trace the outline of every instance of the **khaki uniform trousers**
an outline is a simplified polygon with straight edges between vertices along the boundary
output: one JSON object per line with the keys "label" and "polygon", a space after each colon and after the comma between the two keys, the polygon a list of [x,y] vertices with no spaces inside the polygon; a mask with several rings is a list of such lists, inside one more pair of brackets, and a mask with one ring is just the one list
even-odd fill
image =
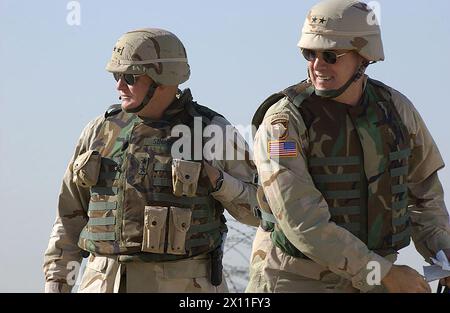
{"label": "khaki uniform trousers", "polygon": [[218,286],[213,286],[210,282],[210,257],[206,255],[197,256],[192,258],[178,261],[162,262],[138,262],[120,263],[117,256],[98,256],[90,255],[78,292],[83,293],[115,293],[119,292],[134,293],[221,293],[228,292],[227,284],[223,275],[222,284]]}

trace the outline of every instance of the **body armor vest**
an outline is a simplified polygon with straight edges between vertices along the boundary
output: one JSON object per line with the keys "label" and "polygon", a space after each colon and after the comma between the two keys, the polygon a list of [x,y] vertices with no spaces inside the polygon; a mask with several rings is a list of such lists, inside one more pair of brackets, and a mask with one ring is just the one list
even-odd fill
{"label": "body armor vest", "polygon": [[[298,109],[306,125],[309,143],[307,154],[308,168],[316,187],[323,195],[329,207],[332,222],[346,229],[366,244],[368,248],[383,256],[397,251],[409,245],[411,228],[409,218],[406,181],[408,172],[408,159],[411,150],[408,132],[393,104],[387,87],[376,81],[369,79],[361,103],[355,107],[315,96],[313,87],[307,83],[300,83],[269,99],[261,107],[261,111],[255,115],[254,124],[262,120],[261,114],[277,101],[286,96],[293,102]],[[264,222],[273,230],[272,239],[277,246],[292,256],[303,257],[302,253],[291,244],[276,224]]]}
{"label": "body armor vest", "polygon": [[[90,148],[98,158],[89,158],[99,163],[98,180],[91,187],[91,196],[87,213],[89,219],[80,236],[79,246],[83,249],[95,254],[106,255],[121,255],[122,260],[131,260],[137,258],[144,261],[166,261],[182,259],[212,251],[221,244],[221,234],[226,231],[222,205],[210,195],[212,187],[206,174],[200,173],[201,162],[178,161],[172,163],[171,146],[178,138],[171,137],[171,129],[174,125],[183,124],[193,129],[193,116],[202,117],[203,126],[218,114],[193,102],[189,91],[173,103],[166,112],[167,121],[144,121],[135,114],[126,113],[117,106],[108,113]],[[183,189],[183,184],[188,184],[193,193],[188,195],[174,194],[173,186],[175,181]],[[167,112],[171,112],[171,116],[167,117]]]}

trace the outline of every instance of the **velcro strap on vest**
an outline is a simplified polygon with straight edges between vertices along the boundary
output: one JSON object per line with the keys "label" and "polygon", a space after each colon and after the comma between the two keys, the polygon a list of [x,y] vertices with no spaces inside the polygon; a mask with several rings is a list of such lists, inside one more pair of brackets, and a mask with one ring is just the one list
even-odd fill
{"label": "velcro strap on vest", "polygon": [[399,151],[393,152],[392,151],[389,155],[389,160],[392,161],[401,159],[405,159],[409,157],[411,154],[411,149],[407,148],[409,149],[404,149]]}
{"label": "velcro strap on vest", "polygon": [[84,229],[81,233],[80,236],[80,237],[88,240],[101,241],[114,241],[116,237],[115,234],[115,232],[109,232],[95,233],[89,232]]}
{"label": "velcro strap on vest", "polygon": [[360,163],[360,157],[358,156],[353,156],[351,157],[332,157],[310,158],[309,160],[309,164],[311,167],[316,166],[334,166],[355,165],[359,165]]}
{"label": "velcro strap on vest", "polygon": [[154,166],[154,170],[157,171],[172,172],[172,167],[171,163],[163,164],[164,163],[155,162]]}
{"label": "velcro strap on vest", "polygon": [[337,174],[317,175],[313,175],[314,182],[318,183],[322,183],[343,182],[356,182],[360,181],[361,174],[359,173],[354,173],[350,174]]}
{"label": "velcro strap on vest", "polygon": [[325,198],[330,199],[355,199],[360,198],[360,190],[342,190],[338,191],[323,191],[323,194]]}
{"label": "velcro strap on vest", "polygon": [[100,218],[89,218],[88,223],[89,226],[102,226],[115,225],[116,218],[114,217],[104,217]]}
{"label": "velcro strap on vest", "polygon": [[219,231],[212,233],[206,238],[202,238],[190,239],[186,241],[186,248],[189,250],[196,247],[208,245],[209,245],[212,239],[213,243],[213,247],[217,247],[221,242],[221,235]]}
{"label": "velcro strap on vest", "polygon": [[89,204],[89,211],[106,211],[113,210],[117,209],[117,202],[104,202],[106,201],[92,202],[92,200]]}
{"label": "velcro strap on vest", "polygon": [[406,175],[408,174],[408,166],[402,166],[404,167],[395,168],[390,170],[391,177],[396,177]]}
{"label": "velcro strap on vest", "polygon": [[116,171],[113,171],[109,172],[100,172],[99,177],[102,180],[117,180],[120,176],[120,172]]}
{"label": "velcro strap on vest", "polygon": [[206,218],[210,216],[210,210],[193,210],[192,213],[192,218],[195,219]]}
{"label": "velcro strap on vest", "polygon": [[406,224],[410,217],[409,212],[408,212],[402,216],[394,218],[393,217],[393,221],[392,219],[393,226],[399,227],[398,226],[406,225]]}
{"label": "velcro strap on vest", "polygon": [[360,207],[356,206],[351,206],[347,207],[330,207],[329,209],[330,213],[332,216],[351,215],[357,215],[361,213],[360,211],[361,211]]}
{"label": "velcro strap on vest", "polygon": [[399,185],[393,185],[392,188],[392,192],[393,194],[397,194],[407,192],[407,185],[405,184],[401,184]]}
{"label": "velcro strap on vest", "polygon": [[116,195],[118,191],[118,187],[98,187],[96,186],[91,188],[91,194],[98,195]]}
{"label": "velcro strap on vest", "polygon": [[392,209],[396,210],[400,210],[406,208],[408,204],[408,200],[406,199],[404,200],[392,202]]}
{"label": "velcro strap on vest", "polygon": [[172,185],[172,179],[166,178],[157,177],[153,177],[153,185],[156,186],[167,187],[171,187]]}

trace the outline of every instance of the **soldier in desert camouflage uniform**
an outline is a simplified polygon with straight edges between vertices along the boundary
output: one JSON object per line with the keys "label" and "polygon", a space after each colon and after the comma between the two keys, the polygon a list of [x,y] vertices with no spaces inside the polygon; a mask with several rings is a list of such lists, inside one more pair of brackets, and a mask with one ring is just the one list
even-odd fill
{"label": "soldier in desert camouflage uniform", "polygon": [[[247,146],[241,136],[231,144],[233,155],[239,147],[247,158],[226,160],[226,150],[216,152],[224,156],[206,161],[202,152],[206,142],[202,137],[202,130],[212,125],[223,132],[230,128],[229,122],[219,114],[194,102],[190,90],[179,91],[178,85],[188,80],[190,71],[184,46],[176,36],[167,31],[159,29],[143,29],[125,33],[116,44],[106,69],[114,75],[122,103],[111,107],[106,113],[89,123],[81,135],[73,157],[65,174],[60,195],[56,219],[45,256],[44,268],[47,292],[65,292],[71,289],[68,280],[71,268],[67,266],[71,261],[81,262],[82,256],[89,257],[79,291],[84,292],[227,292],[227,287],[221,269],[221,247],[227,230],[223,214],[224,208],[239,221],[251,225],[258,225],[258,220],[250,211],[256,204],[256,186],[252,184],[256,169],[249,159]],[[192,137],[176,137],[172,130],[183,124]],[[176,158],[173,153],[178,150],[184,157],[190,148],[194,157]],[[188,143],[176,150],[175,145],[186,138]],[[196,147],[195,139],[200,134],[200,145]]]}
{"label": "soldier in desert camouflage uniform", "polygon": [[[251,262],[250,281],[246,292],[430,292],[425,279],[410,267],[393,265],[400,249],[409,245],[411,236],[418,250],[428,262],[442,248],[450,260],[450,235],[449,218],[444,202],[443,191],[437,172],[444,164],[437,147],[418,112],[406,97],[394,89],[367,77],[364,73],[369,64],[384,60],[380,29],[374,21],[373,12],[366,4],[356,1],[331,0],[321,2],[311,9],[305,21],[299,46],[308,63],[308,79],[268,98],[256,112],[252,122],[258,129],[255,136],[254,150],[260,185],[258,192],[262,222],[254,241]],[[379,284],[367,279],[374,269],[370,264],[379,264]],[[446,278],[443,283],[450,286],[450,279]]]}

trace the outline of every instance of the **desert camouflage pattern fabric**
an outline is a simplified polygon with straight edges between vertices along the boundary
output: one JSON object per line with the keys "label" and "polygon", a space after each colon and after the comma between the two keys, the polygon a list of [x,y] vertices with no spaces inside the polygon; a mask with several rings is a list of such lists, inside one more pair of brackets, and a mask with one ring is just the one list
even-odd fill
{"label": "desert camouflage pattern fabric", "polygon": [[[250,271],[249,275],[250,279],[247,287],[246,292],[252,293],[256,292],[261,293],[271,292],[282,293],[359,293],[361,291],[353,286],[352,281],[345,277],[334,272],[328,268],[309,259],[293,257],[285,253],[272,243],[271,232],[259,227],[256,234],[252,249],[252,255]],[[381,285],[372,287],[368,292],[373,293],[384,293],[388,291]],[[389,255],[384,258],[393,263],[396,261],[397,255]]]}
{"label": "desert camouflage pattern fabric", "polygon": [[[186,90],[178,95],[176,100],[166,111],[162,121],[146,121],[132,114],[121,112],[109,112],[88,124],[81,136],[74,155],[65,174],[58,204],[57,216],[45,255],[44,268],[47,284],[52,285],[58,284],[60,290],[67,291],[68,261],[79,261],[90,252],[98,256],[118,256],[118,263],[157,262],[164,264],[178,258],[190,260],[193,255],[203,255],[221,243],[221,232],[226,231],[225,221],[222,215],[223,207],[237,220],[250,225],[257,225],[258,221],[250,209],[257,205],[256,194],[256,187],[253,182],[256,169],[251,160],[214,160],[212,165],[224,172],[224,181],[219,191],[211,192],[211,187],[205,176],[200,177],[197,190],[198,198],[194,197],[192,201],[208,199],[215,209],[208,212],[202,203],[193,203],[187,204],[186,197],[176,197],[171,195],[172,181],[168,166],[171,160],[164,149],[170,147],[169,138],[163,133],[166,126],[176,122],[192,123],[192,108],[210,124],[217,125],[224,131],[229,122],[224,118],[193,102],[190,91]],[[184,247],[186,253],[168,252],[172,247],[167,244],[145,242],[145,225],[154,225],[153,221],[160,225],[179,224],[177,228],[186,236],[187,240],[178,240],[177,234],[170,234],[172,242],[186,243],[202,241],[202,245]],[[92,150],[97,151],[102,155],[98,178],[95,186],[85,186],[73,178],[80,177],[91,177],[88,175],[74,175],[74,168],[81,170],[86,167],[76,163],[78,159],[85,160],[82,156]],[[187,232],[182,228],[190,225],[192,232]],[[155,199],[155,195],[164,195],[164,199]],[[148,209],[153,213],[145,215]],[[191,212],[188,217],[184,212]],[[90,169],[97,166],[86,166]]]}
{"label": "desert camouflage pattern fabric", "polygon": [[218,286],[213,286],[209,280],[209,275],[210,261],[208,255],[202,255],[191,258],[187,260],[181,260],[174,262],[139,262],[123,263],[119,262],[117,256],[97,256],[91,255],[88,260],[78,291],[80,293],[133,293],[137,292],[158,293],[222,293],[229,292],[225,278],[222,279],[222,283]]}
{"label": "desert camouflage pattern fabric", "polygon": [[[168,122],[141,120],[137,115],[128,113],[122,111],[106,119],[91,148],[102,155],[100,175],[97,184],[91,187],[91,198],[88,211],[88,223],[81,233],[79,245],[83,250],[102,255],[137,253],[141,251],[150,252],[139,257],[154,261],[179,259],[208,252],[216,248],[221,243],[221,233],[227,229],[220,229],[223,207],[209,195],[211,188],[209,180],[206,175],[199,178],[197,193],[194,197],[182,198],[173,195],[171,146],[177,138],[169,136],[174,125],[189,123],[192,117],[186,110],[182,110]],[[173,242],[165,242],[166,226]],[[190,169],[179,167],[182,176],[191,174],[185,171]],[[189,101],[186,96],[179,103],[180,107]],[[179,251],[172,251],[175,240]],[[153,206],[146,211],[141,209],[147,206]],[[144,244],[142,240],[148,237],[149,241]],[[165,225],[170,217],[169,225]]]}
{"label": "desert camouflage pattern fabric", "polygon": [[340,49],[345,50],[354,50],[367,60],[372,61],[380,61],[384,60],[384,55],[380,28],[377,19],[373,10],[365,3],[353,0],[327,0],[319,3],[310,10],[305,20],[302,30],[301,38],[298,44],[300,48],[316,50]]}
{"label": "desert camouflage pattern fabric", "polygon": [[[312,95],[299,104],[299,109],[309,133],[310,151],[308,155],[308,168],[315,185],[323,195],[329,207],[332,221],[351,232],[371,249],[382,255],[390,254],[408,245],[410,236],[409,214],[407,210],[407,194],[406,177],[410,152],[409,140],[406,129],[397,113],[388,93],[380,83],[369,79],[361,104],[353,107]],[[276,225],[273,238],[281,249],[293,256],[301,255],[287,240]],[[306,82],[289,88],[285,92],[290,99],[295,99],[312,85]],[[288,119],[283,122],[283,118],[277,117],[272,122],[274,129],[279,124],[287,125]]]}
{"label": "desert camouflage pattern fabric", "polygon": [[[311,155],[326,157],[323,153],[323,145],[334,145],[350,154],[359,154],[362,158],[370,159],[361,147],[352,148],[345,139],[343,147],[331,139],[341,135],[345,138],[354,131],[351,112],[362,108],[348,108],[339,115],[325,114],[324,119],[334,119],[340,116],[338,123],[345,130],[333,129],[336,125],[326,126],[336,134],[319,133],[314,126],[318,119],[309,119],[319,107],[305,106],[314,111],[304,112],[305,118],[288,97],[282,97],[267,112],[256,134],[254,147],[255,159],[266,202],[273,213],[279,228],[293,246],[308,258],[291,257],[276,246],[271,239],[263,238],[275,234],[258,230],[252,252],[249,292],[291,292],[304,291],[308,288],[296,288],[309,278],[320,282],[320,286],[338,290],[344,281],[357,291],[369,291],[375,288],[367,283],[367,264],[371,261],[378,261],[381,267],[381,279],[390,269],[396,254],[382,256],[369,248],[367,244],[345,228],[338,226],[336,222],[345,224],[357,222],[349,216],[342,216],[337,219],[332,212],[332,208],[313,177],[324,173],[311,173]],[[388,87],[398,116],[404,124],[411,155],[408,160],[394,161],[395,166],[404,167],[404,162],[409,162],[406,178],[408,193],[408,210],[413,240],[419,251],[427,260],[439,250],[450,246],[450,232],[447,212],[443,198],[443,191],[436,172],[444,166],[439,151],[419,114],[409,100],[397,91]],[[295,141],[298,152],[296,157],[277,158],[270,155],[267,144],[281,135],[284,141]],[[394,194],[391,200],[377,196],[373,205],[380,205],[390,215],[395,216],[390,205],[399,195]],[[364,160],[364,168],[367,172],[369,186],[374,173],[380,171],[379,160],[369,165]],[[330,110],[339,110],[339,104],[331,100],[322,100],[316,104]],[[344,278],[333,283],[324,278],[329,272]],[[360,143],[377,152],[377,144],[372,140]],[[370,122],[370,112],[358,112],[357,117]],[[372,223],[374,236],[377,230],[384,232],[383,227],[389,226]],[[391,194],[392,190],[377,190],[376,183],[370,192]],[[370,87],[365,76],[365,95],[370,95]],[[341,174],[342,169],[335,167],[327,174]],[[393,184],[399,184],[401,178],[396,176],[395,181],[387,182],[389,189]],[[391,132],[390,128],[381,123],[379,129]],[[286,132],[280,132],[279,122],[286,126]],[[404,208],[398,217],[406,216]],[[404,146],[398,145],[397,150],[403,150]],[[375,245],[380,243],[376,240],[370,244]]]}
{"label": "desert camouflage pattern fabric", "polygon": [[190,69],[185,48],[181,41],[172,33],[163,29],[151,28],[146,29],[140,29],[128,32],[119,38],[113,49],[111,59],[106,66],[106,70],[110,72],[126,73],[131,74],[146,74],[152,78],[157,84],[171,86],[175,86],[183,83],[188,80],[190,73]]}

